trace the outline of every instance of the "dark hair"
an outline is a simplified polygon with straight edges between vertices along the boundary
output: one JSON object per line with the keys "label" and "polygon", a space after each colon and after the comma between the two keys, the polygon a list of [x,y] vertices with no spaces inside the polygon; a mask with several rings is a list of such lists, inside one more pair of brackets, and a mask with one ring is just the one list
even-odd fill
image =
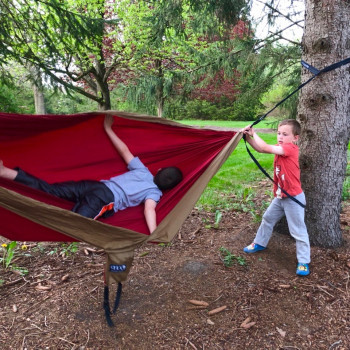
{"label": "dark hair", "polygon": [[282,120],[279,124],[279,126],[288,125],[290,125],[292,128],[292,132],[294,136],[299,135],[300,135],[301,129],[301,127],[298,121],[294,119],[285,119],[287,120]]}
{"label": "dark hair", "polygon": [[154,177],[154,182],[158,187],[161,191],[165,190],[170,189],[174,187],[183,180],[183,175],[180,169],[176,167],[167,167],[165,168],[160,169]]}

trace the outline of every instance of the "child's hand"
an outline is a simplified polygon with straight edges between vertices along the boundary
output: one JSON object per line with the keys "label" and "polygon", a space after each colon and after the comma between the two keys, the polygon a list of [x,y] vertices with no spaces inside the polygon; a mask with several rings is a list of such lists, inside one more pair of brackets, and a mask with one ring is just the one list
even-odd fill
{"label": "child's hand", "polygon": [[248,135],[252,137],[254,133],[254,132],[253,128],[249,125],[250,126],[247,126],[244,128],[240,130],[240,132],[246,135]]}
{"label": "child's hand", "polygon": [[114,122],[114,120],[113,116],[109,115],[106,115],[104,121],[104,128],[106,129],[110,129],[112,126]]}

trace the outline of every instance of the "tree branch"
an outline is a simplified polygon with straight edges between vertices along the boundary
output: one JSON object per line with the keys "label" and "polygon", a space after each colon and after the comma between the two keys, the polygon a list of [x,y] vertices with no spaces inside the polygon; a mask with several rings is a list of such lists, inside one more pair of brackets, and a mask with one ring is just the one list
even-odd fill
{"label": "tree branch", "polygon": [[285,15],[275,8],[273,7],[269,4],[264,2],[265,1],[257,0],[259,2],[263,4],[267,7],[271,9],[272,11],[277,13],[283,17],[290,21],[294,24],[298,26],[303,29],[304,28],[297,23],[301,22],[299,21],[296,22],[292,20],[289,16],[290,15]]}
{"label": "tree branch", "polygon": [[282,40],[284,40],[290,42],[292,44],[300,46],[302,44],[299,42],[297,42],[284,37],[282,35],[278,35],[278,37]]}

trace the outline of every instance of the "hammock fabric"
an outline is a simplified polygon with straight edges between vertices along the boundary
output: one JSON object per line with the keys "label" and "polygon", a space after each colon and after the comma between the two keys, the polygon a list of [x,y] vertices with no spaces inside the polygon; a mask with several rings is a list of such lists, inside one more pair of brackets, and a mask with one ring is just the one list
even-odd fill
{"label": "hammock fabric", "polygon": [[157,229],[149,236],[143,213],[143,205],[118,212],[109,218],[96,221],[81,216],[70,211],[74,204],[67,201],[17,183],[0,178],[0,235],[12,240],[27,241],[84,241],[106,251],[108,257],[105,271],[106,283],[126,281],[133,259],[135,248],[145,242],[170,242],[176,234],[210,180],[234,149],[241,138],[239,133],[195,128],[154,117],[138,115],[114,111],[70,115],[24,115],[0,113],[0,157],[6,166],[12,168],[18,166],[24,170],[50,183],[62,181],[91,179],[95,180],[106,179],[128,171],[125,164],[105,134],[103,123],[106,114],[112,114],[115,120],[113,128],[116,133],[129,147],[132,153],[140,158],[154,175],[159,168],[170,166],[178,166],[184,174],[184,180],[172,190],[165,192],[156,208],[158,225]]}

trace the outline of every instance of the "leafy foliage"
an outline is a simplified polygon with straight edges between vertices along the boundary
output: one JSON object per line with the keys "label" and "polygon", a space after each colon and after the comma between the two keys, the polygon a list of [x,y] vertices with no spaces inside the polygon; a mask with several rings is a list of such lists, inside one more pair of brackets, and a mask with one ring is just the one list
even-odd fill
{"label": "leafy foliage", "polygon": [[239,265],[243,266],[247,265],[245,258],[236,255],[230,252],[227,248],[221,246],[219,250],[221,259],[225,267],[231,267],[234,263],[238,263]]}
{"label": "leafy foliage", "polygon": [[[91,2],[86,6],[77,1],[73,2],[62,2],[55,0],[42,1],[36,0],[22,0],[16,1],[0,0],[0,12],[4,18],[4,24],[0,32],[0,62],[6,62],[5,57],[10,57],[24,66],[34,66],[41,70],[54,86],[76,91],[96,101],[101,105],[109,102],[109,96],[103,96],[101,92],[106,91],[106,81],[109,77],[104,64],[103,39],[104,30],[108,26],[114,26],[117,22],[112,20],[104,21],[105,12],[104,5],[105,1]],[[88,91],[76,84],[84,82],[92,90]]]}
{"label": "leafy foliage", "polygon": [[29,85],[26,77],[22,70],[18,70],[15,64],[13,62],[5,66],[3,70],[0,69],[1,78],[0,79],[0,110],[3,112],[14,113],[18,112],[23,113],[34,113],[34,103],[32,91]]}
{"label": "leafy foliage", "polygon": [[[0,13],[4,20],[0,29],[0,64],[5,64],[10,57],[27,68],[35,66],[51,100],[47,108],[48,112],[57,110],[52,101],[68,100],[52,93],[51,88],[73,98],[61,112],[77,112],[77,93],[98,103],[100,109],[110,109],[113,102],[118,104],[117,108],[173,117],[177,115],[206,118],[241,119],[250,120],[256,117],[264,107],[259,100],[285,67],[284,62],[289,65],[301,53],[293,48],[274,45],[275,37],[266,42],[254,39],[248,18],[249,7],[247,1],[200,1],[196,0],[142,1],[132,2],[124,0],[117,1],[101,0],[92,1],[26,0],[0,0]],[[84,102],[82,108],[92,105]],[[7,111],[16,109],[9,105]],[[111,91],[116,90],[111,100]],[[3,98],[7,95],[3,89]],[[295,108],[295,102],[289,108]]]}

